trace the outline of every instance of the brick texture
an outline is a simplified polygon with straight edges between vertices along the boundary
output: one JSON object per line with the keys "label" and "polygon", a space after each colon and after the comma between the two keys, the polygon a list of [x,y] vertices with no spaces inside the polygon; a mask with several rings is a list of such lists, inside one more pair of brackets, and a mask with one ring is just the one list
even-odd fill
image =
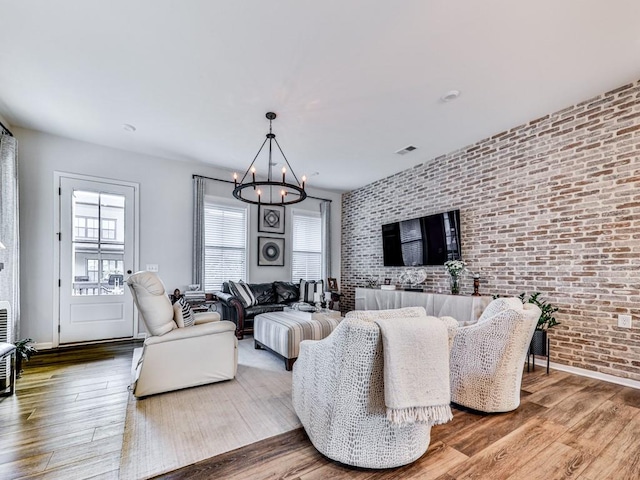
{"label": "brick texture", "polygon": [[[481,294],[515,295],[537,291],[560,309],[556,317],[562,324],[550,331],[552,361],[563,364],[640,381],[640,195],[640,81],[506,131],[343,195],[342,210],[342,309],[354,309],[354,288],[363,285],[371,274],[396,281],[406,267],[383,267],[381,224],[459,208],[461,212],[462,253],[471,270],[481,272]],[[424,286],[430,291],[448,291],[448,276],[442,267],[425,267],[429,274]],[[617,328],[618,313],[632,314],[634,329]],[[462,282],[462,294],[472,293],[472,278],[466,275]]]}

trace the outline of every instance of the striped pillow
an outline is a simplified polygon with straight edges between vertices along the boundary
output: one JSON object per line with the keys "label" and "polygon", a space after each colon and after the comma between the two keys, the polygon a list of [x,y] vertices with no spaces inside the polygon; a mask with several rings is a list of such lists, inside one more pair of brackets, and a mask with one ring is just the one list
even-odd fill
{"label": "striped pillow", "polygon": [[194,324],[195,318],[190,304],[186,301],[184,297],[182,297],[173,304],[174,313],[174,320],[178,327],[181,328],[192,326]]}
{"label": "striped pillow", "polygon": [[229,281],[229,287],[232,294],[237,297],[242,303],[245,308],[253,306],[257,304],[257,301],[255,297],[248,284],[241,280],[238,282]]}
{"label": "striped pillow", "polygon": [[321,299],[324,291],[324,284],[323,280],[315,281],[307,281],[300,279],[300,294],[299,301],[304,302],[310,303],[314,303],[314,293],[320,293]]}

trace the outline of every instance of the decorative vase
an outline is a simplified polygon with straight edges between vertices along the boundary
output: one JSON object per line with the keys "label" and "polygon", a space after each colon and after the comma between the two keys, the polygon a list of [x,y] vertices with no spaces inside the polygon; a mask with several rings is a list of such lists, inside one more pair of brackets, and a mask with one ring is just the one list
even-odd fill
{"label": "decorative vase", "polygon": [[456,275],[450,275],[450,281],[451,295],[455,295],[459,294],[460,290],[459,277]]}

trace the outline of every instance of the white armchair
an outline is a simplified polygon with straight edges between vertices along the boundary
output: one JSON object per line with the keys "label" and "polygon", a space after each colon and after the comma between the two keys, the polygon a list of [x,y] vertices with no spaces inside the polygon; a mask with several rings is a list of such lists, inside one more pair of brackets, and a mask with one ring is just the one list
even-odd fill
{"label": "white armchair", "polygon": [[294,408],[315,448],[327,457],[346,464],[366,468],[390,468],[410,463],[422,456],[429,446],[431,426],[425,423],[415,423],[401,426],[393,425],[387,419],[384,394],[382,341],[379,326],[372,321],[381,316],[388,318],[427,316],[423,307],[415,307],[397,310],[365,311],[350,312],[329,336],[319,341],[307,340],[300,343],[299,357],[293,367],[292,397]]}
{"label": "white armchair", "polygon": [[523,304],[519,298],[499,298],[489,304],[478,321],[472,325],[459,328],[454,339],[450,360],[451,402],[483,412],[505,412],[514,410],[520,405],[520,393],[524,362],[541,311],[535,304]]}
{"label": "white armchair", "polygon": [[138,397],[231,379],[235,377],[237,366],[237,340],[235,336],[235,324],[228,321],[221,321],[218,313],[195,314],[195,325],[179,329],[174,321],[174,310],[166,293],[163,283],[155,273],[143,271],[131,275],[127,280],[140,315],[144,322],[150,335],[145,341],[142,349],[138,349],[134,357],[134,373],[133,394]]}

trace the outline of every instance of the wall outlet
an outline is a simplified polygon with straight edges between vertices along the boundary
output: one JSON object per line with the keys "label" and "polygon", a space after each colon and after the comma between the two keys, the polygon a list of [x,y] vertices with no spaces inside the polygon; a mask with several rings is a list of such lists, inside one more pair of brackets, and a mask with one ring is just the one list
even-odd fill
{"label": "wall outlet", "polygon": [[158,272],[158,264],[147,264],[146,266],[146,270],[152,272]]}
{"label": "wall outlet", "polygon": [[618,327],[623,328],[632,328],[632,317],[631,315],[627,315],[619,314],[618,317]]}

